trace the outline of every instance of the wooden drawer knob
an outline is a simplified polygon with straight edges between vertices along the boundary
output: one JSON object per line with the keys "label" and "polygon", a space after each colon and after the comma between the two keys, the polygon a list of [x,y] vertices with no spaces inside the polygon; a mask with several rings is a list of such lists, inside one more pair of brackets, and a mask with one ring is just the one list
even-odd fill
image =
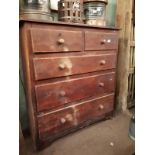
{"label": "wooden drawer knob", "polygon": [[99,106],[100,111],[101,109],[102,111],[105,107],[101,104]]}
{"label": "wooden drawer knob", "polygon": [[66,47],[64,47],[63,50],[64,51],[66,52],[70,50]]}
{"label": "wooden drawer knob", "polygon": [[109,39],[108,38],[107,43],[111,43],[111,39]]}
{"label": "wooden drawer knob", "polygon": [[102,83],[99,83],[99,85],[100,87],[104,87],[104,83],[100,82]]}
{"label": "wooden drawer knob", "polygon": [[59,64],[59,68],[60,70],[64,70],[66,67],[66,65],[62,63],[63,64]]}
{"label": "wooden drawer knob", "polygon": [[71,114],[67,114],[66,117],[67,121],[71,122],[72,120],[73,122],[73,118]]}
{"label": "wooden drawer knob", "polygon": [[58,41],[59,44],[64,44],[65,40],[62,38],[61,37]]}
{"label": "wooden drawer knob", "polygon": [[66,119],[65,118],[61,118],[60,121],[63,125],[64,124],[66,123]]}
{"label": "wooden drawer knob", "polygon": [[104,61],[103,59],[101,62],[100,60],[100,65],[105,65],[106,63],[105,59]]}
{"label": "wooden drawer knob", "polygon": [[62,97],[66,96],[66,92],[64,91],[60,91],[60,96]]}
{"label": "wooden drawer knob", "polygon": [[104,38],[102,41],[101,39],[101,44],[105,44],[106,42],[106,40]]}

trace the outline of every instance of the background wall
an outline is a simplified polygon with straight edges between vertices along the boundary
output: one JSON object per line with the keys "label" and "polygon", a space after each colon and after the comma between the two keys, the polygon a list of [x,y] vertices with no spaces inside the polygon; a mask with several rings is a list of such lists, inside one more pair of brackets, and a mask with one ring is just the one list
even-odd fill
{"label": "background wall", "polygon": [[[22,75],[18,78],[20,79],[19,84],[19,114],[20,118],[19,118],[20,120],[22,129],[26,130],[27,129],[29,128],[28,118],[27,111],[26,103],[25,94],[24,87],[23,83],[24,83],[23,79],[22,70],[21,59],[20,61],[20,75]],[[108,0],[108,2],[106,14],[107,26],[115,26],[116,9],[116,0]],[[54,19],[56,20],[57,18],[57,13],[53,12]]]}
{"label": "background wall", "polygon": [[108,0],[108,2],[106,14],[107,25],[110,26],[115,26],[116,11],[116,1],[118,0]]}

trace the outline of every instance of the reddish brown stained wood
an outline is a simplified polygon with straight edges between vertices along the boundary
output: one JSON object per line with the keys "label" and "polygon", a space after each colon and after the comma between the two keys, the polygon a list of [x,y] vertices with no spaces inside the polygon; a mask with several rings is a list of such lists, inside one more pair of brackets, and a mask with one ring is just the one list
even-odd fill
{"label": "reddish brown stained wood", "polygon": [[[33,90],[34,88],[32,77],[33,72],[32,68],[32,64],[30,60],[30,54],[29,50],[30,50],[29,42],[28,31],[30,27],[30,24],[26,23],[23,25],[21,25],[20,30],[20,40],[21,48],[20,50],[22,58],[22,62],[24,77],[24,82],[26,90],[26,99],[28,111],[29,119],[30,129],[31,133],[31,137],[34,143],[35,144],[37,144],[37,126],[35,112],[36,111],[34,107],[36,105],[32,104],[34,103],[34,98],[35,98]],[[35,150],[37,146],[35,145],[33,145],[34,147]]]}
{"label": "reddish brown stained wood", "polygon": [[36,53],[54,52],[64,52],[73,51],[77,52],[82,51],[83,43],[82,36],[82,32],[78,31],[60,30],[53,29],[35,28],[31,28],[30,33],[31,33],[32,45],[33,52]]}
{"label": "reddish brown stained wood", "polygon": [[105,97],[102,97],[97,100],[95,100],[91,102],[87,102],[87,103],[76,106],[76,112],[77,110],[76,118],[78,122],[79,123],[80,123],[91,120],[91,119],[102,116],[106,113],[111,112],[113,110],[114,94],[110,95],[109,95]]}
{"label": "reddish brown stained wood", "polygon": [[[61,132],[74,126],[73,122],[75,121],[70,121],[65,117],[69,116],[73,117],[73,109],[71,108],[69,108],[67,109],[53,113],[54,114],[49,114],[42,117],[39,117],[38,120],[39,136],[40,139],[44,139],[50,137],[48,136],[54,135]],[[70,118],[73,119],[75,118]]]}
{"label": "reddish brown stained wood", "polygon": [[[115,69],[117,50],[117,43],[118,41],[117,36],[118,30],[114,28],[90,26],[82,24],[71,24],[56,22],[51,23],[43,21],[20,21],[21,31],[21,40],[22,50],[21,50],[25,76],[26,91],[30,121],[31,132],[35,145],[38,149],[64,135],[77,130],[83,127],[96,122],[106,117],[106,115],[110,114],[113,109],[112,97],[108,99],[100,97],[104,95],[114,94],[115,90]],[[66,62],[63,58],[67,59],[67,68],[68,66],[68,58],[71,62],[72,68],[68,70],[62,63]],[[106,40],[107,43],[104,43],[103,35]],[[102,60],[103,58],[106,59],[106,63]],[[110,42],[107,40],[110,38]]]}
{"label": "reddish brown stained wood", "polygon": [[69,80],[54,83],[50,83],[41,85],[35,85],[37,104],[37,111],[40,112],[44,110],[49,110],[55,107],[59,107],[58,106],[67,104],[71,102],[80,100],[81,99],[86,98],[97,95],[102,95],[106,93],[107,94],[113,92],[114,90],[115,73],[109,73],[107,74],[92,76],[81,78]]}
{"label": "reddish brown stained wood", "polygon": [[35,79],[38,80],[46,79],[55,77],[59,77],[77,74],[85,73],[90,72],[103,70],[115,68],[116,64],[116,53],[111,53],[113,54],[98,55],[80,56],[56,57],[50,57],[34,58],[34,63]]}
{"label": "reddish brown stained wood", "polygon": [[[113,104],[114,94],[109,95],[98,98],[94,98],[96,99],[85,101],[87,102],[80,103],[74,106],[67,108],[63,110],[55,111],[57,112],[48,113],[38,117],[39,131],[39,138],[43,140],[51,137],[55,137],[55,135],[61,132],[61,134],[66,131],[69,131],[69,129],[74,128],[84,122],[89,122],[87,121],[93,120],[100,117],[101,118],[103,118],[105,114],[106,113],[111,112],[113,109]],[[105,107],[101,109],[101,105]]]}
{"label": "reddish brown stained wood", "polygon": [[117,49],[118,47],[118,38],[116,33],[108,33],[98,32],[94,32],[86,31],[85,34],[85,50],[98,50]]}

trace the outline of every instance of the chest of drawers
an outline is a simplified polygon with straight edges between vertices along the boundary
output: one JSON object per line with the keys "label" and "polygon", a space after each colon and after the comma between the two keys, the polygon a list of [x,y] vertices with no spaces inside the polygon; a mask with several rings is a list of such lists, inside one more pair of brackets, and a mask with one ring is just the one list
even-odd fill
{"label": "chest of drawers", "polygon": [[53,141],[62,136],[105,118],[113,111],[114,107],[115,83],[115,74],[117,58],[118,40],[118,30],[114,28],[107,28],[83,25],[54,22],[53,23],[23,20],[24,21],[20,21],[20,30],[21,52],[25,82],[27,101],[32,138],[37,149],[39,149],[49,144]]}

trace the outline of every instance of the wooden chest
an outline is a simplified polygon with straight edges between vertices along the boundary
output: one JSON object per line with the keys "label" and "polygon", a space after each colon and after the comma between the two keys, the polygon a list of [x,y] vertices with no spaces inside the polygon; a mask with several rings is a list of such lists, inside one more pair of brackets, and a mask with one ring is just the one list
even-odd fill
{"label": "wooden chest", "polygon": [[118,30],[114,28],[89,26],[82,24],[71,24],[56,22],[51,23],[47,22],[22,20],[20,23],[21,51],[25,81],[26,91],[32,138],[37,149],[42,148],[58,138],[83,127],[106,118],[113,111],[114,107],[115,84],[118,41]]}

